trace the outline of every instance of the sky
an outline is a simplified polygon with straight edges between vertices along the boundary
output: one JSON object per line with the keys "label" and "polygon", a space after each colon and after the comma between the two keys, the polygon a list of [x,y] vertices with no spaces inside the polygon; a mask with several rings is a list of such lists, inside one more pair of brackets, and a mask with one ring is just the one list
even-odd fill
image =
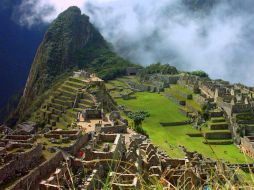
{"label": "sky", "polygon": [[73,5],[78,6],[83,12],[89,16],[91,21],[100,31],[107,41],[111,43],[117,52],[124,57],[136,63],[147,65],[158,62],[167,63],[175,66],[179,69],[188,71],[195,70],[204,70],[213,78],[220,78],[234,82],[240,82],[254,87],[254,77],[252,77],[254,70],[254,34],[254,0],[248,0],[241,1],[231,0],[207,0],[208,6],[202,4],[194,8],[185,2],[198,1],[198,0],[120,0],[24,0],[17,9],[18,22],[25,27],[34,27],[42,22],[49,23],[61,12]]}

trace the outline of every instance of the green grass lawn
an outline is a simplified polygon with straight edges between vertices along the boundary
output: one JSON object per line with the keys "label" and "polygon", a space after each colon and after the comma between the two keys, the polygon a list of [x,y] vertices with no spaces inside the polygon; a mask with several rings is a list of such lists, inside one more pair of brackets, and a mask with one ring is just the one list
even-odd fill
{"label": "green grass lawn", "polygon": [[145,120],[143,124],[143,128],[147,131],[152,141],[169,154],[169,156],[177,158],[183,158],[183,153],[178,147],[178,145],[184,145],[188,150],[193,151],[197,151],[201,153],[207,157],[222,159],[228,161],[232,163],[244,163],[253,161],[245,157],[235,145],[214,145],[210,146],[203,143],[204,139],[203,137],[190,137],[185,134],[188,133],[197,133],[198,131],[194,129],[189,125],[170,127],[161,127],[159,122],[171,122],[187,120],[185,116],[179,112],[177,104],[171,101],[167,98],[161,94],[144,92],[139,92],[135,94],[136,99],[127,100],[119,99],[116,100],[119,105],[123,105],[132,110],[142,110],[150,112],[150,117]]}
{"label": "green grass lawn", "polygon": [[188,100],[184,97],[182,96],[181,92],[185,93],[186,95],[188,94],[192,94],[193,98],[194,96],[198,96],[199,95],[195,94],[188,89],[180,85],[171,85],[171,87],[170,88],[166,88],[165,91],[165,92],[170,94],[170,95],[175,97],[178,100],[184,100],[186,101],[186,105],[187,107],[191,107],[196,110],[198,111],[202,111],[201,106],[196,102],[192,99],[190,101],[188,98]]}

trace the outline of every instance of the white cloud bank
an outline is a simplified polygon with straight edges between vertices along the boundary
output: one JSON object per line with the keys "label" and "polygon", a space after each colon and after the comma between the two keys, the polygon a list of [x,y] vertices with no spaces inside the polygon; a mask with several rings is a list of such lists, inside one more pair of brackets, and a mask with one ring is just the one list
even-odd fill
{"label": "white cloud bank", "polygon": [[90,16],[91,20],[99,29],[107,40],[112,43],[116,50],[123,56],[130,59],[135,62],[145,65],[159,61],[174,65],[183,70],[191,70],[202,69],[209,73],[212,78],[221,78],[235,82],[240,82],[254,86],[254,77],[251,76],[254,71],[254,1],[250,0],[240,1],[227,0],[219,2],[215,5],[205,11],[194,11],[181,2],[185,1],[188,2],[191,0],[126,0],[24,0],[19,9],[20,15],[20,22],[29,26],[41,21],[46,22],[50,22],[61,12],[73,5],[80,7],[84,13]]}

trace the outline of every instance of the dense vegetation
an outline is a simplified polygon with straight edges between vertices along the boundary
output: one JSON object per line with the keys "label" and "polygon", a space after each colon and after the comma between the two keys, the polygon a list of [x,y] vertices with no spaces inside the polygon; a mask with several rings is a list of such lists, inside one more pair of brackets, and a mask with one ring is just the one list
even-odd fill
{"label": "dense vegetation", "polygon": [[134,125],[133,127],[134,131],[136,131],[138,133],[148,136],[147,132],[142,128],[142,123],[145,119],[146,118],[150,116],[150,114],[146,111],[136,111],[134,112],[130,112],[128,115],[129,118],[133,120]]}
{"label": "dense vegetation", "polygon": [[190,74],[204,78],[206,78],[210,76],[205,72],[201,70],[197,70],[197,71],[190,72]]}
{"label": "dense vegetation", "polygon": [[133,64],[126,60],[120,57],[115,53],[112,51],[107,47],[98,48],[95,44],[88,44],[86,47],[79,50],[76,55],[77,57],[78,67],[82,69],[83,68],[85,68],[91,72],[95,73],[104,80],[110,80],[123,75],[126,74],[126,68],[130,66],[133,66]]}
{"label": "dense vegetation", "polygon": [[157,64],[152,64],[148,66],[144,69],[142,70],[141,75],[142,76],[144,76],[148,74],[153,74],[157,73],[164,74],[178,74],[178,70],[176,69],[177,68],[168,64],[155,63]]}

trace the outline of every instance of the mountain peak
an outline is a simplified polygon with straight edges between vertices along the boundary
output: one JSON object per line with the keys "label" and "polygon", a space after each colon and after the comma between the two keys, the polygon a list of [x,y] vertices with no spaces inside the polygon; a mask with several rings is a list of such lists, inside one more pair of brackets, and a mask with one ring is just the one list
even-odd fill
{"label": "mountain peak", "polygon": [[78,66],[77,53],[80,49],[85,47],[89,44],[96,44],[97,47],[107,47],[107,44],[102,36],[89,21],[89,17],[81,14],[81,10],[77,7],[74,6],[69,8],[58,16],[52,23],[49,27],[45,35],[43,40],[38,49],[28,77],[23,96],[22,100],[19,107],[25,109],[25,105],[29,105],[35,99],[37,95],[42,93],[49,88],[52,83],[57,76],[62,74],[68,71],[73,68]]}

